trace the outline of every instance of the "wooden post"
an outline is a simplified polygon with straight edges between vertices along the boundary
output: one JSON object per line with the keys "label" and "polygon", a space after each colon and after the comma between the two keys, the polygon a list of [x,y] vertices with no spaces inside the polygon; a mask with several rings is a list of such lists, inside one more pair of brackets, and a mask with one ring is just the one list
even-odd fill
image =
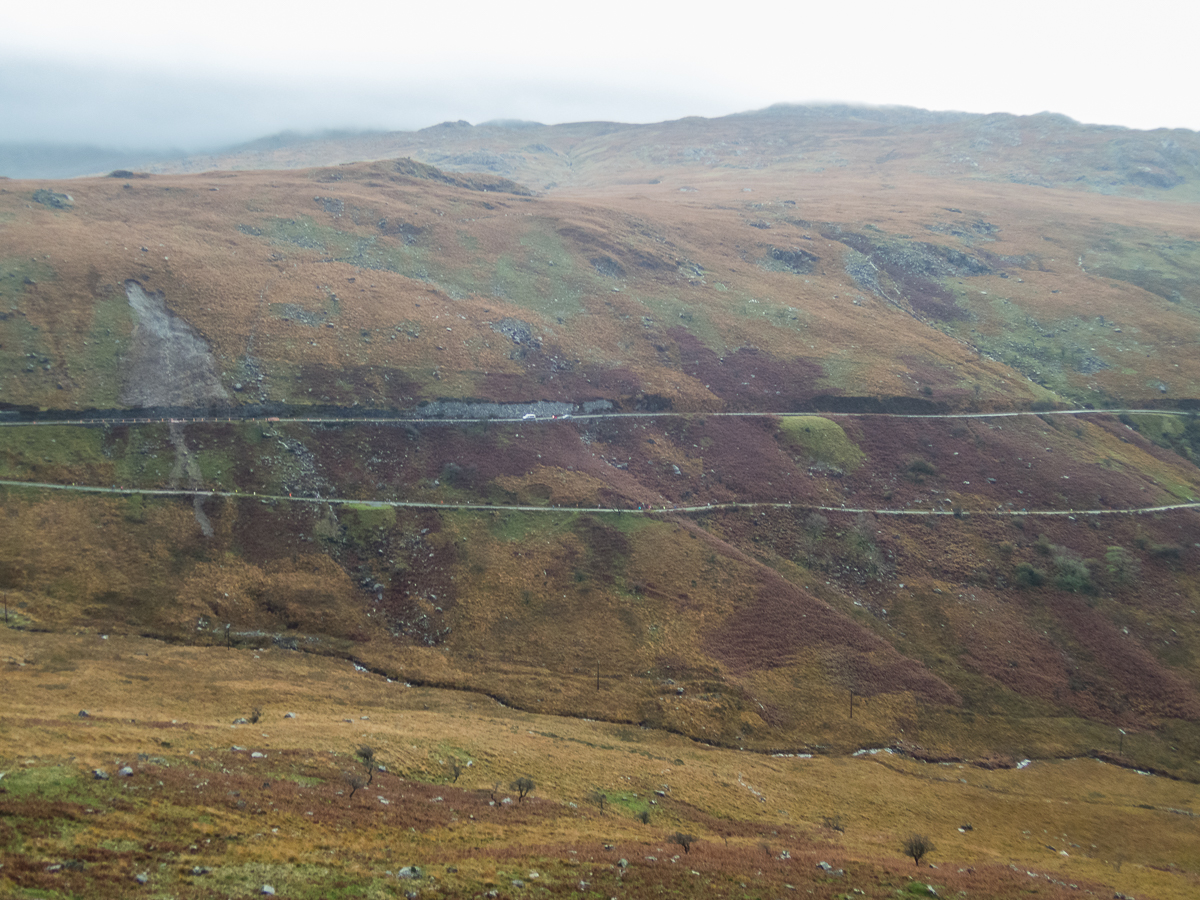
{"label": "wooden post", "polygon": [[853,719],[854,703],[854,691],[851,689],[849,693],[850,695],[850,718]]}

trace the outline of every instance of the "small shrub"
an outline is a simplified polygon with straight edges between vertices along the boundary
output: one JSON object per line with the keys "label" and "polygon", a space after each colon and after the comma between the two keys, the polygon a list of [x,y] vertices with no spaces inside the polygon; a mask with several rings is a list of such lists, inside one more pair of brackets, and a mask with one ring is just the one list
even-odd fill
{"label": "small shrub", "polygon": [[1093,594],[1097,589],[1092,581],[1089,561],[1083,559],[1067,548],[1055,546],[1053,559],[1056,573],[1055,583],[1060,589],[1078,593]]}
{"label": "small shrub", "polygon": [[518,802],[523,802],[524,798],[532,792],[535,788],[535,784],[532,779],[527,776],[523,776],[510,783],[509,789],[518,792]]}
{"label": "small shrub", "polygon": [[668,842],[680,846],[684,849],[685,854],[690,853],[690,847],[696,841],[696,837],[692,834],[680,832],[676,832],[668,837]]}
{"label": "small shrub", "polygon": [[936,849],[927,835],[913,833],[902,840],[901,848],[905,855],[913,858],[915,865],[919,866],[922,858]]}
{"label": "small shrub", "polygon": [[1019,563],[1014,570],[1014,579],[1017,584],[1026,587],[1036,587],[1046,583],[1046,572],[1028,563]]}
{"label": "small shrub", "polygon": [[915,483],[923,483],[927,478],[936,476],[938,470],[933,464],[921,457],[917,457],[910,461],[905,469],[906,475]]}
{"label": "small shrub", "polygon": [[1121,586],[1132,583],[1137,577],[1140,572],[1140,562],[1128,550],[1120,546],[1111,546],[1106,549],[1105,556],[1105,571],[1113,584]]}
{"label": "small shrub", "polygon": [[648,810],[644,810],[637,814],[635,818],[643,824],[649,825],[650,819],[650,814]]}

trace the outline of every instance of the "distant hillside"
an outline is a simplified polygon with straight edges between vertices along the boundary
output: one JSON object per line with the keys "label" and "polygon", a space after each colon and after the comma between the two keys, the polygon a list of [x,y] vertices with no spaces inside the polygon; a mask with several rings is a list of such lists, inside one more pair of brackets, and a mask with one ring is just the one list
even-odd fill
{"label": "distant hillside", "polygon": [[[1085,127],[1056,116],[974,116],[893,109],[779,107],[744,115],[637,126],[448,123],[412,134],[273,140],[231,155],[59,183],[7,181],[0,190],[0,478],[44,487],[4,487],[0,575],[23,624],[55,630],[101,629],[206,646],[263,643],[350,657],[394,678],[484,692],[526,709],[657,726],[730,747],[836,749],[890,743],[926,757],[1085,756],[1124,728],[1146,733],[1137,762],[1194,779],[1200,751],[1198,520],[1200,248],[1196,135]],[[853,721],[841,714],[851,694],[866,704]]]}
{"label": "distant hillside", "polygon": [[842,167],[890,178],[900,174],[1087,189],[1101,193],[1139,195],[1160,192],[1195,202],[1200,181],[1200,134],[1184,129],[1141,132],[1116,126],[1084,125],[1052,112],[1029,116],[935,112],[903,107],[813,106],[782,105],[715,119],[689,118],[656,124],[578,123],[550,126],[529,122],[445,123],[415,132],[310,137],[283,135],[224,153],[167,162],[153,168],[164,173],[232,169],[291,168],[410,156],[448,170],[489,171],[543,189],[587,187],[644,176],[649,180],[671,170],[762,169],[800,173]]}

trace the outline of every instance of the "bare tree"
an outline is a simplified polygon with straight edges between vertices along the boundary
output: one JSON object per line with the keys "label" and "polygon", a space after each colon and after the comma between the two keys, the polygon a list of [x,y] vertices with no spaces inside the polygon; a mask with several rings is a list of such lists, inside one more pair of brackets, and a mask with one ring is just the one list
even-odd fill
{"label": "bare tree", "polygon": [[901,847],[905,855],[912,857],[915,864],[919,866],[922,858],[927,854],[933,852],[936,848],[927,835],[912,833],[902,841]]}
{"label": "bare tree", "polygon": [[362,745],[356,750],[355,755],[364,766],[365,773],[343,773],[343,780],[351,789],[348,799],[352,799],[356,791],[369,785],[373,781],[375,752],[373,748],[368,745]]}
{"label": "bare tree", "polygon": [[509,789],[518,792],[518,802],[523,802],[523,799],[535,789],[535,785],[531,778],[527,776],[523,776],[510,783]]}
{"label": "bare tree", "polygon": [[605,793],[599,790],[594,790],[589,794],[587,799],[599,806],[601,813],[604,813],[604,808],[608,798]]}
{"label": "bare tree", "polygon": [[343,781],[350,787],[350,793],[348,799],[352,799],[357,790],[362,789],[371,783],[371,776],[360,773],[343,772]]}
{"label": "bare tree", "polygon": [[642,810],[635,818],[643,824],[649,824],[650,820],[650,814],[648,810]]}
{"label": "bare tree", "polygon": [[668,837],[668,843],[679,845],[684,849],[685,854],[690,853],[690,846],[696,841],[696,837],[692,834],[680,832],[676,832]]}
{"label": "bare tree", "polygon": [[451,756],[447,762],[447,769],[452,778],[452,782],[457,782],[465,769],[461,761]]}

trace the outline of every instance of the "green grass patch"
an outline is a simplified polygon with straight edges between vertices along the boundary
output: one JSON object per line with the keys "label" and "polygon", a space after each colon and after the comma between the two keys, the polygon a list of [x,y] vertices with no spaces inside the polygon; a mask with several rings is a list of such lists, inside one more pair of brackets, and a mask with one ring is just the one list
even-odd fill
{"label": "green grass patch", "polygon": [[122,361],[127,354],[131,335],[135,324],[133,312],[123,291],[117,291],[96,301],[92,310],[92,323],[85,339],[86,345],[79,348],[82,370],[72,366],[72,372],[79,387],[77,398],[82,405],[100,408],[111,408],[119,405],[122,381],[121,373]]}
{"label": "green grass patch", "polygon": [[577,515],[568,511],[561,514],[547,513],[538,513],[515,510],[510,512],[502,512],[489,520],[489,533],[495,538],[506,541],[523,541],[534,535],[550,535],[570,530]]}
{"label": "green grass patch", "polygon": [[31,480],[68,478],[85,482],[90,477],[107,477],[114,469],[114,464],[103,455],[103,432],[98,428],[71,426],[36,425],[0,429],[0,477]]}
{"label": "green grass patch", "polygon": [[685,302],[676,297],[650,297],[640,296],[636,298],[647,310],[649,314],[644,318],[642,323],[646,328],[663,332],[673,327],[684,327],[707,347],[719,355],[725,355],[730,349],[721,330],[696,305]]}
{"label": "green grass patch", "polygon": [[1200,417],[1193,413],[1187,416],[1152,414],[1130,414],[1121,416],[1122,422],[1136,429],[1139,433],[1158,446],[1172,451],[1194,463],[1200,463]]}
{"label": "green grass patch", "polygon": [[48,801],[70,801],[86,799],[80,789],[83,783],[83,775],[77,770],[62,766],[46,766],[17,769],[9,771],[3,780],[3,785],[9,797],[16,799],[36,798]]}
{"label": "green grass patch", "polygon": [[849,471],[857,469],[867,457],[836,422],[819,416],[786,416],[779,421],[781,439],[789,448],[797,449],[816,462]]}
{"label": "green grass patch", "polygon": [[199,466],[204,486],[220,489],[231,489],[236,483],[233,458],[227,451],[206,449],[195,452],[193,456]]}
{"label": "green grass patch", "polygon": [[606,808],[634,818],[644,812],[649,812],[653,818],[654,810],[650,803],[651,795],[632,792],[611,792],[605,791],[606,799]]}
{"label": "green grass patch", "polygon": [[36,326],[31,324],[23,311],[26,292],[33,283],[49,281],[55,277],[54,270],[44,263],[22,258],[2,258],[0,262],[0,348],[0,395],[11,402],[37,402],[52,384],[47,381],[58,377],[54,371],[57,361],[45,334]]}
{"label": "green grass patch", "polygon": [[46,263],[23,257],[0,258],[0,314],[18,309],[29,282],[43,282],[52,280],[55,276],[54,269]]}
{"label": "green grass patch", "polygon": [[382,538],[386,532],[396,525],[396,508],[388,506],[376,506],[365,504],[347,504],[339,507],[340,513],[339,518],[348,538],[359,544],[373,544]]}
{"label": "green grass patch", "polygon": [[519,242],[520,251],[502,254],[496,261],[493,274],[492,293],[528,309],[532,309],[550,320],[566,319],[585,311],[583,297],[595,288],[595,278],[581,271],[559,236],[547,224],[534,220]]}
{"label": "green grass patch", "polygon": [[112,458],[115,471],[115,480],[124,485],[151,487],[167,486],[175,463],[176,453],[168,438],[168,426],[156,423],[152,425],[143,425],[126,429],[122,432],[105,434],[104,454]]}

